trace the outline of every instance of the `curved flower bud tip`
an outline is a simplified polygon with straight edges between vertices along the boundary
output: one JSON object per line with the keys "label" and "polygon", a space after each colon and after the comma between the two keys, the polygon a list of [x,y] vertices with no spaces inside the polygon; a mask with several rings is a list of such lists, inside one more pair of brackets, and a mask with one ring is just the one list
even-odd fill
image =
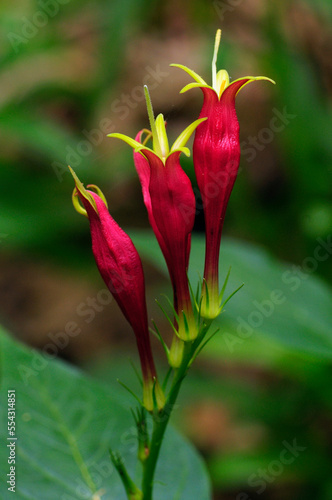
{"label": "curved flower bud tip", "polygon": [[[75,187],[72,194],[72,200],[75,210],[79,213],[87,217],[88,217],[87,212],[79,203],[78,194],[80,193],[91,205],[98,215],[96,203],[92,195],[86,190],[74,171],[69,165],[68,167],[73,177],[75,182]],[[95,187],[97,186],[91,185]],[[97,188],[100,192],[99,188]],[[104,195],[103,198],[105,200]]]}
{"label": "curved flower bud tip", "polygon": [[180,68],[190,75],[195,81],[195,83],[191,83],[185,86],[179,93],[183,93],[193,88],[208,88],[216,92],[219,99],[227,87],[241,80],[246,80],[246,83],[238,89],[237,93],[248,83],[257,80],[266,80],[274,84],[276,83],[271,79],[267,77],[261,76],[256,77],[248,76],[230,82],[229,73],[223,69],[217,71],[217,57],[219,49],[222,31],[218,29],[216,34],[212,64],[212,85],[210,85],[201,77],[197,73],[185,66],[180,64],[170,64],[170,66]]}
{"label": "curved flower bud tip", "polygon": [[[174,142],[170,149],[166,129],[166,123],[163,114],[159,114],[155,120],[154,116],[152,104],[147,86],[144,86],[147,108],[151,131],[144,129],[147,134],[147,136],[142,143],[123,134],[117,133],[108,134],[108,137],[118,138],[122,140],[132,147],[135,152],[141,152],[144,156],[144,152],[151,152],[159,158],[163,163],[165,165],[167,158],[173,153],[178,152],[183,153],[187,156],[190,156],[190,152],[186,145],[191,135],[200,124],[208,118],[201,118],[190,124],[179,136]],[[146,144],[149,138],[152,138],[152,148],[147,147]]]}
{"label": "curved flower bud tip", "polygon": [[[88,217],[86,209],[80,204],[78,194],[80,193],[92,206],[96,213],[98,214],[96,203],[94,197],[84,187],[82,183],[77,176],[72,168],[69,165],[68,167],[74,179],[75,183],[75,187],[72,194],[72,201],[75,209],[78,213]],[[86,186],[92,191],[96,193],[102,200],[108,209],[108,204],[106,199],[103,193],[97,185],[90,184]]]}

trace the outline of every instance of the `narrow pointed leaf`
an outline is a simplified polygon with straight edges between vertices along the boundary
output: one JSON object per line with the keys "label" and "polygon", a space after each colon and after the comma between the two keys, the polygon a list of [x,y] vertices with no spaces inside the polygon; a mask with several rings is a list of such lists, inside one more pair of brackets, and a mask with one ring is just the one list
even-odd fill
{"label": "narrow pointed leaf", "polygon": [[221,302],[227,285],[229,278],[231,270],[231,266],[230,266],[227,274],[222,288],[220,292],[219,297],[220,302]]}

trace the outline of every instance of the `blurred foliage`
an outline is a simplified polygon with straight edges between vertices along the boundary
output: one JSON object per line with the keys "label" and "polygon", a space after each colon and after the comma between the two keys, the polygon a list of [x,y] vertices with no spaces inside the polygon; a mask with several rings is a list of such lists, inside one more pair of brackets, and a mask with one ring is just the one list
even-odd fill
{"label": "blurred foliage", "polygon": [[[214,363],[206,357],[196,363],[186,381],[174,417],[175,424],[185,432],[205,456],[216,494],[215,498],[240,500],[257,499],[307,500],[314,498],[321,500],[329,500],[331,491],[331,438],[330,433],[331,411],[331,368],[324,362],[308,363],[308,359],[290,353],[277,345],[254,337],[245,342],[250,356],[236,360],[236,356],[229,355]],[[135,374],[124,361],[129,353],[118,353],[116,357],[106,357],[88,367],[91,373],[110,385],[114,393],[125,399],[126,395],[116,381],[116,377],[135,387]],[[285,464],[281,471],[275,464],[285,446],[284,441],[292,445],[295,441],[302,449],[291,463]],[[258,495],[259,485],[250,483],[250,477],[264,479],[263,470],[267,473],[266,489]]]}
{"label": "blurred foliage", "polygon": [[[332,360],[332,290],[312,275],[312,271],[304,268],[296,269],[292,266],[279,263],[261,249],[250,245],[224,239],[221,255],[220,283],[222,283],[230,269],[230,275],[224,296],[224,300],[243,283],[245,286],[227,304],[223,312],[216,321],[223,334],[211,342],[213,346],[209,345],[203,350],[218,358],[230,356],[234,351],[245,351],[248,357],[247,339],[253,336],[266,337],[274,341],[292,351],[307,355],[314,360]],[[167,277],[167,269],[161,252],[157,243],[147,231],[131,234],[140,255],[151,261]],[[203,274],[202,258],[205,244],[204,238],[195,236],[192,240],[190,266],[188,274],[193,291],[197,286],[199,281],[198,276]]]}
{"label": "blurred foliage", "polygon": [[[105,384],[96,383],[80,372],[61,362],[47,359],[40,354],[13,341],[0,329],[0,342],[3,359],[2,382],[0,392],[2,400],[8,399],[7,387],[15,388],[17,433],[21,439],[17,441],[16,470],[20,472],[15,492],[18,499],[44,499],[55,500],[60,498],[70,500],[98,499],[107,500],[125,500],[127,496],[119,477],[115,472],[109,456],[111,449],[121,454],[128,472],[138,485],[141,479],[136,460],[135,429],[130,411]],[[164,480],[156,481],[155,494],[159,500],[167,500],[171,497],[191,500],[196,493],[201,500],[210,500],[210,487],[205,466],[193,447],[170,428],[156,475]],[[8,470],[8,450],[3,446],[0,452],[0,474],[5,477]],[[8,498],[8,484],[1,480],[0,491],[2,499]],[[0,405],[0,422],[6,421],[7,405]],[[1,438],[5,441],[8,435],[7,426],[1,425]],[[174,460],[174,452],[180,445],[181,451]],[[183,470],[183,475],[178,474],[179,469]]]}
{"label": "blurred foliage", "polygon": [[[5,248],[42,250],[49,258],[52,253],[61,263],[70,258],[67,249],[73,234],[83,234],[84,223],[72,211],[68,196],[72,183],[66,170],[67,162],[76,168],[83,180],[102,184],[103,189],[110,194],[114,213],[126,211],[127,196],[113,199],[114,192],[136,182],[130,151],[105,138],[107,130],[116,130],[130,134],[147,125],[143,100],[135,90],[142,82],[147,67],[136,74],[135,58],[152,69],[157,62],[169,75],[152,96],[158,98],[158,107],[177,122],[196,117],[200,106],[193,91],[187,102],[186,112],[182,103],[176,110],[169,100],[174,99],[181,87],[175,89],[172,77],[177,70],[167,70],[171,59],[167,49],[171,42],[178,43],[180,56],[182,39],[195,31],[201,42],[196,69],[208,78],[214,32],[217,26],[223,26],[223,43],[219,56],[219,66],[228,68],[233,77],[242,76],[246,71],[271,76],[277,83],[276,87],[266,89],[261,82],[252,90],[244,90],[238,99],[238,110],[243,130],[241,138],[244,151],[241,172],[233,193],[225,228],[228,233],[265,244],[286,259],[295,260],[313,252],[317,237],[329,234],[332,217],[331,194],[331,118],[329,102],[331,97],[330,65],[332,38],[328,21],[332,10],[329,1],[311,2],[274,1],[267,4],[253,0],[251,14],[244,2],[170,2],[164,5],[148,0],[60,2],[56,0],[40,2],[21,1],[19,5],[6,1],[1,4],[2,43],[1,47],[0,157],[2,176],[0,232],[7,234]],[[264,135],[263,129],[269,128],[276,109],[281,114],[286,110],[291,117],[278,132]],[[332,275],[330,263],[324,263],[318,272]],[[249,136],[258,138],[256,145],[248,152]],[[125,105],[123,95],[138,95]],[[255,112],[258,105],[261,110],[261,117]],[[195,52],[197,43],[189,40],[192,44]],[[145,47],[145,53],[136,52]]]}
{"label": "blurred foliage", "polygon": [[[0,6],[1,39],[0,50],[0,241],[4,255],[12,254],[54,263],[81,274],[93,266],[86,221],[74,212],[70,199],[73,183],[66,169],[69,162],[84,182],[99,184],[109,200],[111,213],[122,226],[146,227],[147,219],[129,148],[105,138],[107,132],[116,131],[131,135],[147,125],[145,106],[138,87],[158,64],[165,75],[151,92],[156,111],[165,112],[171,136],[198,116],[202,97],[193,91],[182,97],[177,93],[189,81],[167,66],[173,62],[183,63],[209,79],[214,33],[219,26],[224,30],[218,66],[227,68],[234,78],[249,74],[265,75],[277,81],[274,87],[260,82],[244,89],[239,96],[237,106],[241,128],[242,158],[241,169],[228,208],[224,234],[263,245],[273,255],[301,267],[313,256],[320,241],[331,238],[332,216],[332,134],[331,103],[332,5],[330,0],[175,1],[133,0],[21,0],[14,2],[3,0]],[[231,354],[213,341],[195,375],[188,378],[183,400],[199,413],[199,402],[207,400],[209,412],[224,423],[209,441],[200,441],[189,425],[195,423],[180,410],[178,420],[206,455],[218,498],[242,500],[279,498],[286,499],[331,499],[331,428],[330,366],[322,351],[331,344],[328,309],[330,290],[312,277],[291,297],[293,323],[288,315],[265,321],[260,336],[253,336]],[[242,290],[229,305],[230,317],[222,316],[231,332],[235,327],[230,316],[246,315],[254,296],[259,303],[267,290],[278,288],[274,282],[286,268],[246,244],[225,247],[225,257],[233,254],[237,263],[232,272],[241,281],[241,271],[249,273],[250,292]],[[265,468],[281,453],[283,440],[307,443],[307,452],[273,480],[259,497],[248,486],[248,477],[260,467]],[[313,273],[326,280],[332,280],[331,258],[321,261]],[[321,341],[315,360],[302,353],[314,350],[307,340],[316,337]],[[103,378],[120,376],[121,366],[112,361],[113,370],[102,370]],[[183,166],[194,181],[191,159],[183,158]],[[291,345],[294,336],[304,344],[300,350]],[[197,218],[197,232],[203,229],[201,213]],[[274,118],[279,116],[277,132],[273,128]],[[153,248],[145,256],[153,261]]]}

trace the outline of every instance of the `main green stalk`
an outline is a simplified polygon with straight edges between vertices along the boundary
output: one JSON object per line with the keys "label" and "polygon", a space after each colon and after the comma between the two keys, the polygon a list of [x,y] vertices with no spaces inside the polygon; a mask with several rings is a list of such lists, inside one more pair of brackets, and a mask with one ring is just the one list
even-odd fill
{"label": "main green stalk", "polygon": [[157,463],[164,435],[180,390],[182,382],[185,377],[193,356],[200,342],[205,335],[211,323],[211,321],[204,325],[200,337],[193,342],[185,344],[182,362],[179,368],[176,369],[174,377],[167,399],[166,404],[161,412],[154,416],[153,430],[150,445],[149,455],[144,464],[142,486],[143,500],[152,500],[154,476]]}

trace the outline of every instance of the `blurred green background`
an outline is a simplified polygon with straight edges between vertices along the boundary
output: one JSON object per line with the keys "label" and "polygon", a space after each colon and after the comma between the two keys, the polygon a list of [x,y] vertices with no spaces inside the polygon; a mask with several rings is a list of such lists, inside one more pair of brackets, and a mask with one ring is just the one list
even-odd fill
{"label": "blurred green background", "polygon": [[[229,204],[225,226],[225,262],[233,264],[235,280],[244,281],[250,292],[240,291],[221,320],[221,327],[231,335],[225,342],[221,333],[206,351],[188,380],[174,420],[204,454],[210,471],[216,499],[332,499],[331,366],[332,352],[331,311],[332,247],[332,140],[331,100],[332,94],[332,6],[330,0],[227,0],[223,1],[85,0],[2,0],[0,8],[1,30],[0,61],[0,244],[0,311],[2,323],[23,341],[42,350],[72,320],[79,324],[83,332],[58,351],[59,356],[82,366],[115,387],[118,375],[130,383],[129,351],[135,357],[132,334],[114,303],[106,303],[101,282],[92,259],[87,221],[73,210],[71,199],[73,183],[66,166],[70,163],[84,183],[99,184],[109,202],[110,211],[119,224],[128,230],[144,255],[149,313],[162,325],[163,320],[153,299],[166,289],[170,294],[170,286],[150,235],[146,236],[147,218],[129,147],[105,135],[115,131],[133,136],[148,124],[142,89],[143,83],[148,83],[156,114],[162,111],[167,121],[169,137],[174,139],[199,114],[202,98],[199,90],[179,95],[180,89],[191,80],[186,74],[168,64],[182,62],[209,81],[215,31],[220,27],[223,31],[218,67],[227,69],[233,79],[247,75],[265,75],[276,81],[276,87],[264,81],[248,85],[236,98],[241,131],[242,160],[239,175]],[[268,315],[244,342],[235,340],[239,316],[249,318],[256,297],[261,305],[287,271],[299,280],[279,314]],[[196,225],[197,248],[192,260],[192,279],[201,268],[204,251],[201,242],[203,219],[199,212]],[[302,449],[290,464],[280,464],[281,452],[296,440]],[[184,168],[195,183],[191,159],[182,158]],[[155,344],[159,364],[164,363],[160,347]],[[278,265],[278,259],[291,264]]]}

